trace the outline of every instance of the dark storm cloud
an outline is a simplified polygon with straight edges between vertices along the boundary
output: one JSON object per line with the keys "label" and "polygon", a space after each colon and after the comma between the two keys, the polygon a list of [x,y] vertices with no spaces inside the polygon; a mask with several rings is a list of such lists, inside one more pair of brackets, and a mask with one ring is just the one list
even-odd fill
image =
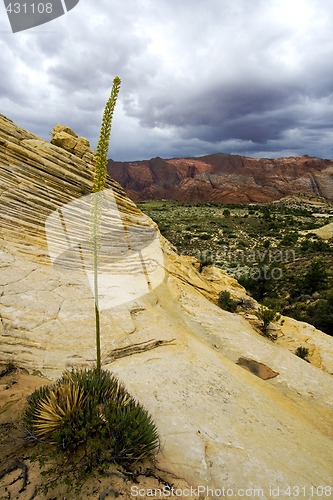
{"label": "dark storm cloud", "polygon": [[306,153],[326,157],[333,157],[333,85],[333,3],[329,0],[270,0],[251,2],[247,0],[218,0],[170,2],[166,0],[118,1],[101,0],[97,3],[81,2],[68,14],[44,26],[13,35],[9,32],[5,13],[0,11],[0,112],[47,139],[54,124],[61,122],[70,126],[79,134],[87,136],[95,148],[103,108],[115,74],[122,77],[122,87],[115,117],[110,155],[115,159],[132,160],[160,155],[165,157],[198,155],[218,151],[256,156],[263,154],[274,156]]}

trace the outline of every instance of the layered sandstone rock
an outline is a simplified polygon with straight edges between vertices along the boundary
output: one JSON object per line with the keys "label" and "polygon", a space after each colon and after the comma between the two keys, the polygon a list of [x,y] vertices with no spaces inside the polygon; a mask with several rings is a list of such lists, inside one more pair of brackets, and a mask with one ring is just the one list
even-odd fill
{"label": "layered sandstone rock", "polygon": [[[153,415],[161,435],[161,447],[157,463],[194,485],[207,485],[211,488],[232,487],[236,496],[238,488],[262,488],[261,498],[270,498],[270,488],[298,485],[311,495],[311,487],[330,484],[333,467],[332,451],[333,371],[333,339],[308,325],[294,321],[278,326],[279,339],[289,334],[285,344],[273,343],[259,334],[249,316],[222,311],[216,304],[217,295],[223,289],[229,290],[233,297],[248,299],[243,288],[219,269],[207,268],[199,275],[193,259],[179,256],[157,231],[157,240],[163,252],[159,265],[159,282],[150,282],[148,266],[142,264],[142,273],[147,279],[147,290],[132,299],[101,310],[103,365],[118,375]],[[65,367],[92,365],[95,359],[94,332],[94,300],[85,267],[63,267],[50,257],[46,226],[51,214],[58,213],[62,222],[53,232],[52,243],[59,243],[62,223],[66,225],[64,207],[83,199],[91,189],[93,165],[87,156],[81,157],[45,141],[21,129],[5,117],[0,116],[0,195],[1,213],[0,261],[1,269],[0,296],[0,328],[1,360],[12,360],[30,370],[38,370],[48,377],[56,378]],[[145,258],[143,251],[135,247],[140,235],[156,230],[154,223],[139,211],[116,182],[109,180],[108,189],[112,190],[124,229],[131,243],[127,248],[131,259],[135,252]],[[311,345],[313,365],[293,355],[289,342],[294,329],[296,341]],[[263,365],[277,375],[264,381],[238,364],[241,359]],[[131,287],[136,272],[119,258],[115,264],[122,278],[130,268],[128,280],[121,288]]]}
{"label": "layered sandstone rock", "polygon": [[170,199],[186,201],[233,203],[266,202],[273,201],[294,193],[320,196],[333,201],[333,161],[305,156],[273,159],[264,158],[260,159],[248,158],[235,155],[215,154],[197,158],[169,159],[154,158],[150,160],[129,163],[108,161],[109,174],[122,185],[130,197],[135,200],[154,199]]}

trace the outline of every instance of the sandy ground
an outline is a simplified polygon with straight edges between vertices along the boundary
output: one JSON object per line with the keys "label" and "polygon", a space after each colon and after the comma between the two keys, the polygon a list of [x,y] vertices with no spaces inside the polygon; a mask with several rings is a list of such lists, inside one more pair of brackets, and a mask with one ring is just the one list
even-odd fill
{"label": "sandy ground", "polygon": [[[50,382],[37,373],[32,375],[23,369],[8,370],[5,365],[0,365],[0,499],[40,500],[44,499],[53,500],[70,500],[116,498],[128,499],[143,498],[163,498],[160,492],[164,487],[168,493],[174,488],[177,493],[184,491],[187,495],[188,483],[166,472],[151,464],[142,464],[136,467],[132,474],[118,466],[111,464],[107,475],[97,475],[77,484],[70,478],[70,484],[65,484],[64,473],[64,467],[61,463],[55,466],[56,473],[52,476],[42,475],[45,468],[41,469],[38,461],[31,461],[31,456],[35,450],[35,445],[24,438],[24,429],[22,423],[22,415],[26,402],[27,396],[40,386]],[[200,499],[195,495],[189,496],[185,498]],[[47,484],[51,486],[48,491],[44,491]]]}

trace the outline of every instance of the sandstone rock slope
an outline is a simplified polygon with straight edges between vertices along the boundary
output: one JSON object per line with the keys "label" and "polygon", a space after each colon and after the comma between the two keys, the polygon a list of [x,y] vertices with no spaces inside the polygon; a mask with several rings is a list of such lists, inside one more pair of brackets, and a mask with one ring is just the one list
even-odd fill
{"label": "sandstone rock slope", "polygon": [[[259,334],[246,317],[221,310],[215,303],[220,289],[228,289],[234,297],[245,297],[245,290],[221,271],[209,267],[200,275],[191,259],[177,255],[169,243],[159,236],[162,253],[163,281],[141,297],[101,311],[103,364],[118,375],[130,390],[151,412],[159,429],[162,443],[157,462],[164,468],[182,477],[192,485],[205,485],[215,489],[226,487],[233,489],[235,498],[241,498],[241,488],[260,489],[260,498],[270,498],[270,488],[302,487],[306,493],[305,498],[315,497],[317,486],[332,485],[333,459],[332,455],[333,435],[332,425],[333,405],[333,339],[305,324],[291,320],[279,336],[289,336],[285,344],[273,343]],[[0,261],[1,271],[0,294],[0,328],[1,360],[11,360],[30,371],[37,370],[47,377],[56,378],[64,368],[75,365],[86,366],[94,363],[94,299],[84,270],[67,272],[53,264],[49,256],[45,228],[46,217],[62,206],[87,194],[92,184],[93,155],[90,149],[76,154],[75,145],[68,150],[68,137],[61,134],[67,144],[51,144],[23,130],[4,116],[0,116],[0,196],[1,212]],[[156,229],[154,223],[141,213],[116,182],[109,180],[108,188],[112,189],[126,228],[141,227]],[[307,363],[293,354],[288,348],[293,335],[316,352],[317,366]],[[240,359],[266,366],[275,376],[264,380],[237,364]]]}

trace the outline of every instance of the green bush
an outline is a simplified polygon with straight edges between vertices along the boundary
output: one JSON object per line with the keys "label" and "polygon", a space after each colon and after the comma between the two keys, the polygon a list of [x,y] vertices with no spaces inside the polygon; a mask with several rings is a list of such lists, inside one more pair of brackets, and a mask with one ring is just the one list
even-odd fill
{"label": "green bush", "polygon": [[270,309],[269,308],[265,306],[261,306],[257,312],[257,315],[258,319],[262,321],[262,323],[261,327],[264,334],[266,336],[270,337],[269,332],[269,326],[271,322],[276,321],[280,319],[280,315],[276,310]]}
{"label": "green bush", "polygon": [[309,354],[309,349],[305,347],[301,346],[295,350],[295,354],[302,359],[306,360],[307,362],[307,358]]}
{"label": "green bush", "polygon": [[332,336],[333,336],[333,288],[326,293],[326,298],[322,298],[308,304],[300,302],[298,302],[291,308],[286,311],[292,317],[300,321],[304,321],[310,323],[320,330]]}
{"label": "green bush", "polygon": [[333,250],[333,249],[329,241],[319,240],[315,240],[313,241],[309,239],[306,239],[302,241],[301,246],[301,250],[305,252],[332,252]]}
{"label": "green bush", "polygon": [[24,422],[29,435],[40,441],[55,444],[57,449],[73,455],[83,453],[90,468],[105,462],[113,462],[129,464],[147,457],[151,457],[157,450],[159,442],[157,430],[152,418],[144,407],[129,394],[122,383],[108,371],[94,369],[85,370],[74,370],[66,372],[55,384],[37,389],[30,397],[24,415]]}
{"label": "green bush", "polygon": [[257,267],[253,267],[249,273],[244,273],[238,277],[238,282],[258,301],[263,301],[265,297],[269,297],[272,293],[274,282],[271,278],[272,274],[271,268],[265,264],[261,264],[261,265]]}
{"label": "green bush", "polygon": [[328,279],[328,274],[325,263],[320,260],[316,260],[311,263],[309,270],[306,273],[302,281],[301,286],[303,293],[309,293],[311,294],[317,291],[325,289],[327,285]]}
{"label": "green bush", "polygon": [[288,246],[294,246],[298,239],[298,235],[295,231],[294,233],[288,233],[284,235],[281,241],[281,245]]}
{"label": "green bush", "polygon": [[231,298],[230,292],[226,291],[221,291],[218,298],[218,304],[221,308],[230,312],[235,312],[237,308],[237,301]]}

